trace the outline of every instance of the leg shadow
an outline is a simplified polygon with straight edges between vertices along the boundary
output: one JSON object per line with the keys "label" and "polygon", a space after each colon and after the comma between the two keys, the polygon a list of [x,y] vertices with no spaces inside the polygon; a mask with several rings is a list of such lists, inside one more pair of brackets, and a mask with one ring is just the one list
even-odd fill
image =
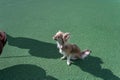
{"label": "leg shadow", "polygon": [[55,58],[55,59],[60,57],[60,54],[59,54],[55,44],[51,44],[51,43],[44,42],[37,40],[28,38],[20,37],[13,37],[7,34],[8,41],[8,45],[14,46],[20,48],[25,49],[29,49],[29,53],[33,56],[47,58]]}
{"label": "leg shadow", "polygon": [[6,68],[2,70],[0,70],[0,80],[59,80],[53,77],[48,75],[47,77],[45,70],[37,66],[33,65],[25,64],[20,64],[22,65],[17,65]]}
{"label": "leg shadow", "polygon": [[95,76],[103,79],[104,80],[120,80],[120,78],[113,74],[112,71],[108,70],[110,69],[105,69],[101,67],[102,62],[103,63],[101,59],[97,57],[92,56],[88,56],[85,60],[79,60],[75,61],[75,65],[79,67],[81,68],[79,69],[83,69],[82,70],[91,74]]}

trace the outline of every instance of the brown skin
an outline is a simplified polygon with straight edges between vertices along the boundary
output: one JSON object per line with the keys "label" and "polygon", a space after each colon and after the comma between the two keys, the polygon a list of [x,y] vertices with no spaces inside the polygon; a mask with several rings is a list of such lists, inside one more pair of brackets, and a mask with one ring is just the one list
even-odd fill
{"label": "brown skin", "polygon": [[0,55],[2,52],[3,48],[5,45],[7,40],[5,32],[0,32]]}
{"label": "brown skin", "polygon": [[1,41],[0,42],[0,56],[1,54],[3,49],[3,45]]}

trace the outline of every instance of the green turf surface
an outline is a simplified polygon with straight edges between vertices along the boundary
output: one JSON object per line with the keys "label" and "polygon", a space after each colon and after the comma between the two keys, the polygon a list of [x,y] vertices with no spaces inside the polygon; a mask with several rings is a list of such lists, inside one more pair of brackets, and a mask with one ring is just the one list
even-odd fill
{"label": "green turf surface", "polygon": [[[120,36],[119,38],[120,32],[120,0],[0,0],[0,30],[6,31],[8,38],[8,42],[4,49],[3,53],[0,57],[0,80],[120,80],[120,60],[119,62],[120,54]],[[78,44],[82,50],[87,48],[92,50],[92,54],[84,60],[79,60],[75,61],[71,66],[67,66],[66,60],[60,60],[61,55],[59,54],[54,40],[52,40],[52,36],[59,30],[71,33],[71,37],[70,42]]]}

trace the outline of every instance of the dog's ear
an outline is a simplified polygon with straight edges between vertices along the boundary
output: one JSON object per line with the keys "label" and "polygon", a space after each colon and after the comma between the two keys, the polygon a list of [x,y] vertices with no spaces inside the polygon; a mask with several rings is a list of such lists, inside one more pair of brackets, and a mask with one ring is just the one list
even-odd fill
{"label": "dog's ear", "polygon": [[58,32],[61,32],[61,30],[58,30]]}
{"label": "dog's ear", "polygon": [[66,32],[68,33],[64,33],[63,38],[64,40],[68,40],[70,37],[70,33]]}

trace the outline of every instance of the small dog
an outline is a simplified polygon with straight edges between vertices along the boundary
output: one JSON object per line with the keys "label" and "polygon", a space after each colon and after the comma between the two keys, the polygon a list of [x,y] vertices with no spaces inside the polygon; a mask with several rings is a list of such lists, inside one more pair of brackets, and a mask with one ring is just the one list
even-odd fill
{"label": "small dog", "polygon": [[71,63],[70,59],[71,61],[71,59],[74,60],[79,59],[83,59],[88,56],[91,52],[92,51],[85,49],[87,50],[81,51],[80,49],[76,44],[72,44],[68,43],[69,37],[70,39],[70,35],[67,31],[66,33],[62,32],[59,30],[53,37],[54,40],[56,40],[57,46],[58,49],[59,47],[59,51],[63,56],[60,58],[63,59],[67,58],[67,65],[70,65]]}
{"label": "small dog", "polygon": [[70,39],[70,34],[67,32],[65,33],[59,30],[53,37],[53,38],[56,42],[57,43],[57,47],[59,50],[59,52],[64,56],[62,57],[60,58],[63,59],[67,56],[66,55],[62,50],[63,45],[67,44],[69,37]]}

